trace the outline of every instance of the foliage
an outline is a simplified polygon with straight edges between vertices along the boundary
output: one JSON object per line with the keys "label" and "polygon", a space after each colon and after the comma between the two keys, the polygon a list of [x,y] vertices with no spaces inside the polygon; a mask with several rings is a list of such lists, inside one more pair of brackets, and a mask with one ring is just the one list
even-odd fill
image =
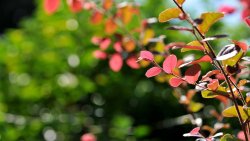
{"label": "foliage", "polygon": [[[133,2],[111,1],[113,0],[91,1],[69,0],[65,1],[55,0],[38,1],[38,9],[33,18],[23,21],[21,29],[12,30],[0,38],[0,74],[1,80],[0,84],[1,138],[7,140],[79,140],[82,134],[89,132],[94,133],[99,140],[164,140],[169,137],[184,141],[182,135],[193,126],[202,126],[190,131],[191,135],[198,134],[201,139],[211,140],[220,137],[221,133],[215,133],[219,130],[228,131],[230,126],[220,113],[225,107],[230,105],[229,100],[240,98],[241,90],[236,89],[247,84],[248,80],[237,81],[241,76],[234,73],[242,69],[240,61],[242,54],[246,54],[247,45],[243,42],[232,40],[231,50],[226,46],[219,56],[214,56],[208,43],[219,45],[216,41],[227,36],[223,35],[218,35],[206,37],[207,32],[217,31],[222,25],[214,23],[224,16],[219,12],[208,12],[203,14],[197,19],[192,22],[192,27],[186,27],[187,24],[172,26],[163,32],[164,26],[158,23],[156,18],[148,18],[155,15],[159,12],[151,9],[162,9],[163,0],[156,3],[154,0],[144,2],[141,7]],[[165,10],[159,15],[159,21],[164,22],[174,19],[189,20],[187,13],[183,13],[182,5],[186,5],[184,0],[176,0],[177,7]],[[225,84],[222,69],[231,75],[230,79],[231,87],[236,88],[232,94]],[[232,107],[221,113],[227,117],[238,117],[236,109]],[[156,81],[147,80],[143,75],[144,70],[139,68],[143,68],[153,65],[146,72],[147,77],[156,76]],[[204,101],[193,88],[202,90],[202,98],[215,98],[221,101]],[[189,61],[180,58],[191,52],[195,54],[196,59]],[[249,116],[249,112],[244,111],[246,105],[242,105],[240,112],[245,121]],[[216,61],[222,59],[223,68],[216,69]],[[194,37],[191,42],[185,43],[191,39],[189,32],[192,36],[200,33],[199,37]],[[212,104],[217,108],[209,109],[206,104]],[[169,82],[175,89],[167,87],[165,82]],[[234,138],[230,135],[225,135],[221,139]],[[202,134],[200,130],[209,132],[208,136]],[[180,34],[169,30],[179,30]],[[182,49],[180,53],[174,49]],[[249,97],[245,96],[247,104]],[[206,64],[213,64],[214,68]],[[237,75],[236,79],[232,79],[234,75]],[[238,81],[238,88],[234,85]],[[225,104],[221,108],[220,103]],[[246,16],[245,21],[249,23]],[[221,9],[226,11],[231,9]],[[228,64],[235,60],[233,64]]]}

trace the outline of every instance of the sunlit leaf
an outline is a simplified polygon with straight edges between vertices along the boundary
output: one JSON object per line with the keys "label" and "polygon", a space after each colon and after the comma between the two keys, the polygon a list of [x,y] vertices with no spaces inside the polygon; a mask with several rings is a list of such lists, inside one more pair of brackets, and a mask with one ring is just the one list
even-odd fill
{"label": "sunlit leaf", "polygon": [[100,24],[102,22],[103,18],[103,14],[100,12],[96,10],[92,13],[91,18],[91,22],[94,24]]}
{"label": "sunlit leaf", "polygon": [[248,17],[244,19],[245,23],[250,27],[250,17]]}
{"label": "sunlit leaf", "polygon": [[147,75],[145,76],[149,78],[155,76],[161,73],[162,69],[161,71],[161,68],[157,67],[153,67],[148,70],[147,71],[145,75]]}
{"label": "sunlit leaf", "polygon": [[95,50],[93,53],[93,56],[98,59],[102,59],[103,60],[107,58],[107,53],[103,51],[99,50]]}
{"label": "sunlit leaf", "polygon": [[231,14],[235,12],[236,8],[232,6],[228,5],[221,5],[218,10],[220,12],[226,14]]}
{"label": "sunlit leaf", "polygon": [[175,0],[180,6],[186,1],[184,0]]}
{"label": "sunlit leaf", "polygon": [[180,78],[174,77],[169,80],[169,84],[173,87],[177,87],[184,82],[184,80]]}
{"label": "sunlit leaf", "polygon": [[[223,111],[222,114],[224,117],[238,117],[237,110],[236,112],[236,107],[234,106],[232,106],[228,108]],[[248,116],[243,109],[243,107],[242,106],[238,106],[238,108],[243,120],[249,119],[248,118]],[[246,111],[249,113],[247,114],[250,114],[250,110]]]}
{"label": "sunlit leaf", "polygon": [[113,0],[103,0],[103,7],[105,10],[109,10],[112,6],[113,4]]}
{"label": "sunlit leaf", "polygon": [[197,112],[203,108],[204,106],[204,104],[196,102],[191,102],[188,107],[188,110],[191,112]]}
{"label": "sunlit leaf", "polygon": [[248,45],[246,43],[234,40],[231,41],[236,45],[237,45],[245,52],[247,52],[248,48]]}
{"label": "sunlit leaf", "polygon": [[208,78],[212,76],[220,73],[220,70],[213,70],[208,72],[207,73],[207,74],[202,77],[202,80],[206,80],[204,79]]}
{"label": "sunlit leaf", "polygon": [[193,65],[186,70],[184,79],[190,84],[195,84],[199,77],[201,73],[201,68],[199,64],[194,64],[196,65]]}
{"label": "sunlit leaf", "polygon": [[179,66],[179,68],[189,65],[190,65],[193,64],[191,65],[198,64],[204,62],[210,62],[211,64],[212,60],[209,55],[204,55],[206,56],[203,56],[200,58],[196,60],[185,63]]}
{"label": "sunlit leaf", "polygon": [[137,62],[137,58],[135,56],[131,56],[127,58],[126,62],[128,66],[134,69],[136,69],[140,68],[140,66]]}
{"label": "sunlit leaf", "polygon": [[46,13],[51,14],[52,14],[57,11],[58,8],[60,4],[60,0],[44,0],[44,9]]}
{"label": "sunlit leaf", "polygon": [[181,13],[182,13],[180,9],[178,8],[170,8],[168,9],[167,9],[160,13],[158,18],[159,22],[166,22],[172,19],[177,18],[178,18]]}
{"label": "sunlit leaf", "polygon": [[234,136],[229,134],[225,134],[220,140],[221,141],[241,141],[235,137]]}
{"label": "sunlit leaf", "polygon": [[146,29],[143,33],[141,41],[142,45],[146,46],[144,45],[148,44],[149,40],[154,37],[155,33],[154,34],[154,30],[150,29]]}
{"label": "sunlit leaf", "polygon": [[136,46],[136,45],[135,41],[129,38],[124,38],[123,41],[123,45],[124,49],[128,52],[130,52],[134,51],[134,50]]}
{"label": "sunlit leaf", "polygon": [[109,47],[111,43],[111,39],[109,38],[105,38],[100,42],[99,46],[101,50],[105,50]]}
{"label": "sunlit leaf", "polygon": [[141,51],[140,54],[139,60],[143,59],[146,60],[153,61],[154,59],[154,57],[152,53],[148,51],[144,50],[145,51]]}
{"label": "sunlit leaf", "polygon": [[117,29],[117,24],[115,23],[115,19],[111,18],[110,18],[106,20],[105,25],[105,32],[108,34],[113,34]]}
{"label": "sunlit leaf", "polygon": [[224,16],[224,14],[223,13],[215,12],[207,12],[209,13],[204,13],[201,15],[202,23],[200,24],[198,24],[198,28],[200,32],[204,35],[214,23]]}
{"label": "sunlit leaf", "polygon": [[176,67],[177,63],[177,57],[175,55],[171,54],[172,55],[167,56],[163,63],[163,69],[166,73],[170,74],[168,73],[172,73],[173,69]]}
{"label": "sunlit leaf", "polygon": [[217,89],[219,85],[219,83],[218,79],[216,79],[212,80],[208,85],[207,83],[207,86],[209,90],[213,90],[213,91]]}
{"label": "sunlit leaf", "polygon": [[[194,40],[196,41],[193,41],[187,44],[189,46],[195,46],[192,48],[183,48],[182,47],[181,52],[184,52],[192,50],[204,50],[204,48],[202,44],[198,41]],[[205,44],[205,48],[207,49],[208,48]]]}
{"label": "sunlit leaf", "polygon": [[112,70],[115,72],[121,71],[119,70],[122,68],[123,62],[122,56],[118,53],[116,53],[112,55],[109,61],[109,66],[111,69]]}
{"label": "sunlit leaf", "polygon": [[214,98],[218,95],[217,94],[209,90],[203,90],[201,93],[203,98]]}
{"label": "sunlit leaf", "polygon": [[119,41],[118,41],[114,43],[113,47],[115,51],[121,53],[123,51],[122,47],[122,43]]}

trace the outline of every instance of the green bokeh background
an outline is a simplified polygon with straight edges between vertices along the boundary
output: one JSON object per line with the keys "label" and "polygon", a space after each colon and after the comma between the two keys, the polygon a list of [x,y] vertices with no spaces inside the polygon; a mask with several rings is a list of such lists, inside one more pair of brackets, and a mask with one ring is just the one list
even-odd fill
{"label": "green bokeh background", "polygon": [[[92,57],[92,51],[98,48],[90,42],[92,36],[102,31],[101,27],[92,25],[89,20],[90,13],[86,10],[76,14],[70,12],[64,0],[61,4],[58,12],[50,16],[44,13],[42,6],[42,1],[36,1],[37,7],[33,15],[20,23],[20,28],[16,29],[9,29],[5,34],[0,37],[0,140],[7,141],[54,141],[53,139],[60,141],[78,141],[83,133],[91,132],[97,135],[99,141],[134,141],[138,140],[147,141],[160,141],[172,138],[176,140],[189,140],[186,138],[182,138],[182,134],[187,132],[194,127],[190,123],[170,126],[165,122],[180,116],[188,114],[184,108],[172,94],[172,90],[167,83],[161,83],[157,82],[153,79],[147,79],[144,75],[146,69],[133,70],[125,65],[119,73],[112,72],[109,68],[107,61],[100,61]],[[233,28],[222,22],[215,24],[209,34],[225,32],[230,35],[233,39],[248,39],[250,34],[244,23],[239,22]],[[161,0],[156,2],[153,0],[149,0],[142,3],[141,12],[144,18],[154,17],[168,6],[168,2]],[[168,31],[162,30],[169,24],[157,24],[152,26],[158,35],[164,34],[168,37],[164,40],[168,43],[172,41],[183,41],[187,42],[193,40],[189,34],[172,31]],[[218,105],[219,101],[206,100],[202,99],[197,94],[196,99],[208,104]],[[223,40],[224,41],[212,43],[216,46],[220,46],[229,41]],[[186,55],[176,51],[178,57]],[[204,65],[203,72],[208,69],[209,65]],[[207,123],[214,123],[214,121],[207,120]],[[235,127],[238,127],[236,120]],[[234,131],[229,130],[229,132],[234,133]]]}

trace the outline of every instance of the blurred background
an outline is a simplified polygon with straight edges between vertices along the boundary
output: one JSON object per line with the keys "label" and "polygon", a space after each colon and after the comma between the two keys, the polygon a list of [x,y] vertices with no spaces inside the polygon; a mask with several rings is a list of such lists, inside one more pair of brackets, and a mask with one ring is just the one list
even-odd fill
{"label": "blurred background", "polygon": [[[171,139],[180,140],[194,140],[187,138],[183,138],[183,134],[188,132],[194,127],[190,122],[179,119],[188,114],[184,107],[178,103],[178,99],[172,94],[172,88],[166,83],[161,83],[154,79],[148,79],[144,76],[146,68],[134,70],[125,65],[120,72],[113,72],[108,66],[108,62],[95,59],[91,54],[97,47],[91,43],[91,38],[97,33],[102,31],[100,27],[89,23],[90,12],[86,10],[76,13],[72,13],[64,0],[60,4],[59,9],[52,15],[45,14],[43,6],[44,0],[0,0],[0,7],[0,129],[0,141],[79,141],[82,134],[90,132],[95,134],[99,141],[163,141]],[[226,16],[222,22],[216,23],[209,34],[224,33],[235,39],[244,39],[249,43],[250,31],[241,19],[242,6],[238,0],[223,1],[205,0],[193,0],[187,2],[184,6],[194,17],[205,11],[216,11],[220,5],[225,4],[235,6],[236,10],[234,14]],[[141,15],[145,18],[155,17],[167,7],[173,6],[173,2],[164,0],[139,0],[135,1],[140,5]],[[190,36],[186,34],[181,34],[175,31],[165,31],[166,24],[155,23],[152,27],[158,36],[162,34],[167,35],[166,42],[177,41],[191,41]],[[207,106],[199,113],[206,116],[206,109],[220,105],[220,101],[206,100],[202,99],[200,95],[195,95],[196,101],[201,101]],[[208,118],[204,122],[212,125],[215,121]],[[238,128],[237,120],[229,121]],[[186,55],[176,51],[179,57]],[[204,64],[204,71],[210,69]],[[228,132],[237,133],[228,128]],[[214,44],[219,46],[222,42]]]}

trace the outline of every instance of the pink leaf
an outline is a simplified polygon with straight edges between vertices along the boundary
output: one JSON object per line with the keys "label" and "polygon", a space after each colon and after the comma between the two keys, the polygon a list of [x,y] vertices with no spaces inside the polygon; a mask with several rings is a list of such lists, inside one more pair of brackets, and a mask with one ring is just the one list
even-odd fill
{"label": "pink leaf", "polygon": [[250,27],[250,17],[248,17],[244,19],[247,25]]}
{"label": "pink leaf", "polygon": [[137,62],[137,58],[134,56],[129,57],[126,61],[127,65],[132,68],[135,69],[141,68],[140,67],[140,66]]}
{"label": "pink leaf", "polygon": [[200,128],[201,127],[197,127],[193,129],[190,131],[190,134],[195,134],[193,135],[198,134],[199,134]]}
{"label": "pink leaf", "polygon": [[81,11],[83,7],[83,2],[80,0],[68,0],[68,3],[70,7],[70,10],[75,13]]}
{"label": "pink leaf", "polygon": [[153,67],[148,70],[147,71],[145,75],[147,75],[145,76],[149,78],[155,76],[161,73],[162,69],[161,71],[161,68],[157,67]]}
{"label": "pink leaf", "polygon": [[195,127],[197,128],[192,129],[190,132],[183,135],[185,137],[200,137],[205,138],[198,132],[200,131],[200,127]]}
{"label": "pink leaf", "polygon": [[[246,43],[234,40],[231,41],[236,45],[237,45],[245,52],[247,52],[248,48],[248,45]],[[249,20],[249,24],[250,24],[250,18]],[[250,25],[249,25],[249,26],[250,26]]]}
{"label": "pink leaf", "polygon": [[171,78],[169,82],[172,87],[177,87],[185,81],[180,78],[174,77],[172,78]]}
{"label": "pink leaf", "polygon": [[102,38],[97,36],[93,36],[91,39],[91,42],[96,45],[99,45],[101,43],[102,39]]}
{"label": "pink leaf", "polygon": [[117,41],[119,42],[115,42],[113,46],[114,50],[117,52],[121,53],[123,51],[121,42]]}
{"label": "pink leaf", "polygon": [[57,11],[58,8],[60,3],[60,0],[45,0],[44,3],[44,9],[46,13],[51,14],[52,14]]}
{"label": "pink leaf", "polygon": [[140,52],[140,56],[139,59],[142,59],[152,61],[154,60],[154,57],[152,53],[148,51],[145,50]]}
{"label": "pink leaf", "polygon": [[223,13],[226,14],[231,14],[235,12],[235,7],[227,5],[223,5],[219,7],[218,11]]}
{"label": "pink leaf", "polygon": [[195,84],[195,83],[198,79],[201,73],[201,68],[199,64],[196,64],[187,69],[185,73],[185,77],[184,77],[186,81],[190,84]]}
{"label": "pink leaf", "polygon": [[109,65],[112,71],[113,70],[115,72],[121,71],[119,70],[122,68],[123,62],[122,56],[118,53],[116,53],[112,55],[109,61]]}
{"label": "pink leaf", "polygon": [[93,56],[98,59],[102,59],[103,60],[107,58],[107,54],[104,52],[100,50],[96,50],[93,52]]}
{"label": "pink leaf", "polygon": [[95,135],[94,135],[91,133],[87,133],[81,136],[81,141],[96,141],[96,139]]}
{"label": "pink leaf", "polygon": [[206,80],[208,78],[212,76],[220,73],[220,70],[213,70],[208,72],[207,73],[207,74],[203,76],[202,75],[202,80]]}
{"label": "pink leaf", "polygon": [[173,69],[176,67],[177,63],[177,57],[174,55],[172,54],[166,58],[163,63],[163,69],[166,73],[170,74],[168,73],[172,73]]}
{"label": "pink leaf", "polygon": [[105,38],[100,42],[100,46],[99,46],[101,50],[106,50],[109,46],[111,43],[111,39],[107,38]]}
{"label": "pink leaf", "polygon": [[239,139],[244,141],[245,139],[244,133],[245,132],[242,131],[238,132],[237,136]]}

